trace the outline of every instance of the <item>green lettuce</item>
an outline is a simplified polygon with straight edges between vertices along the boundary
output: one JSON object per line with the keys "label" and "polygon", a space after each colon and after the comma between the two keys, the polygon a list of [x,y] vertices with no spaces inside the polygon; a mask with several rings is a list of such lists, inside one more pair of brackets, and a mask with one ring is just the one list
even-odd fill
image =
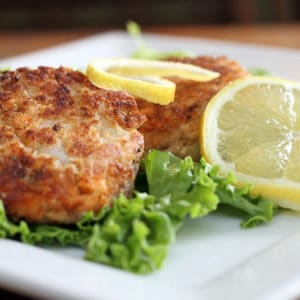
{"label": "green lettuce", "polygon": [[136,190],[133,197],[128,199],[122,194],[116,199],[111,207],[105,207],[97,214],[90,212],[86,213],[77,223],[71,226],[37,225],[30,225],[23,221],[17,223],[8,219],[3,205],[0,200],[0,238],[11,238],[30,244],[62,246],[76,246],[84,249],[86,259],[141,274],[148,273],[160,268],[165,260],[169,247],[175,240],[177,231],[187,217],[194,218],[202,217],[217,209],[220,203],[234,207],[245,213],[245,219],[242,223],[242,228],[250,228],[260,223],[270,222],[275,211],[275,207],[273,203],[259,197],[251,197],[249,186],[241,188],[236,187],[234,178],[231,173],[226,177],[219,176],[218,169],[211,166],[203,160],[195,164],[190,157],[179,159],[170,153],[152,150],[148,155],[143,163],[144,172],[139,174],[136,183]]}
{"label": "green lettuce", "polygon": [[195,164],[190,157],[184,159],[180,159],[170,153],[153,150],[149,154],[145,160],[145,167],[148,185],[150,194],[157,198],[155,205],[157,209],[164,211],[168,214],[176,228],[180,226],[186,216],[194,218],[204,216],[216,209],[219,202],[219,199],[215,192],[217,186],[200,165]]}
{"label": "green lettuce", "polygon": [[251,75],[256,76],[272,76],[272,74],[268,71],[264,69],[260,68],[251,68],[247,71],[249,71]]}
{"label": "green lettuce", "polygon": [[170,219],[164,211],[150,209],[155,201],[155,198],[143,193],[136,193],[135,197],[129,200],[122,196],[117,199],[103,222],[94,225],[92,234],[86,249],[86,258],[90,260],[102,263],[137,273],[147,273],[159,268],[162,264],[168,252],[168,246],[175,238],[175,233]]}
{"label": "green lettuce", "polygon": [[112,209],[102,225],[96,225],[87,248],[86,258],[91,260],[103,263],[138,273],[147,273],[161,267],[167,255],[169,246],[175,239],[176,232],[187,216],[194,218],[204,216],[217,208],[219,200],[215,192],[216,184],[194,164],[190,158],[181,160],[170,153],[152,150],[145,160],[144,165],[148,188],[148,193],[136,192],[135,197],[129,200],[122,196],[114,202]]}
{"label": "green lettuce", "polygon": [[244,213],[245,217],[241,224],[241,228],[249,228],[254,227],[260,223],[266,223],[271,221],[273,216],[277,211],[277,206],[272,201],[262,198],[260,195],[256,196],[251,195],[251,185],[246,185],[242,187],[236,186],[236,181],[233,173],[229,173],[227,177],[221,177],[219,174],[219,167],[213,167],[206,163],[202,158],[201,162],[203,167],[207,168],[210,176],[217,185],[216,193],[220,199],[220,203],[223,204],[228,205]]}
{"label": "green lettuce", "polygon": [[12,70],[10,69],[12,68],[5,66],[0,66],[0,73],[4,73],[4,72]]}
{"label": "green lettuce", "polygon": [[38,244],[48,246],[70,246],[68,245],[84,247],[87,243],[91,234],[91,230],[80,230],[77,225],[73,228],[69,227],[48,225],[30,225],[23,221],[16,223],[9,220],[6,215],[4,207],[2,202],[0,200],[0,238],[5,238],[16,239],[28,244]]}
{"label": "green lettuce", "polygon": [[157,51],[153,48],[146,44],[146,43],[142,37],[140,26],[136,23],[132,21],[128,21],[126,25],[127,31],[131,37],[132,37],[135,43],[137,48],[131,56],[132,58],[141,59],[157,60],[164,59],[172,57],[181,58],[186,57],[191,55],[188,52],[179,50],[175,51],[163,52],[159,52]]}

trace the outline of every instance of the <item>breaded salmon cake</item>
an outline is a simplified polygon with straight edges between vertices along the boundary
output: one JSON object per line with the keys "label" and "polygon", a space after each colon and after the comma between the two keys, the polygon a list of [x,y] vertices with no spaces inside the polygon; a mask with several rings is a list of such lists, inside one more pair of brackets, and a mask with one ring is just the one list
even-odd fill
{"label": "breaded salmon cake", "polygon": [[139,130],[144,135],[145,143],[145,155],[151,149],[167,150],[182,158],[189,155],[196,161],[200,159],[199,146],[199,127],[200,117],[210,99],[221,89],[233,80],[246,76],[247,72],[235,61],[231,61],[224,57],[216,58],[205,56],[194,58],[170,59],[174,61],[192,64],[221,73],[219,77],[208,82],[198,82],[176,78],[169,78],[176,83],[176,88],[175,101],[167,106],[163,106],[145,101],[141,99],[137,99],[138,109],[148,118]]}
{"label": "breaded salmon cake", "polygon": [[110,204],[114,197],[122,193],[129,195],[132,191],[139,161],[143,152],[143,137],[136,129],[143,123],[144,118],[138,111],[134,98],[126,93],[103,90],[92,85],[83,73],[64,68],[40,67],[36,69],[20,68],[15,71],[0,73],[0,195],[8,215],[15,220],[24,219],[31,222],[46,223],[71,223],[77,221],[85,211],[99,211],[103,205]]}

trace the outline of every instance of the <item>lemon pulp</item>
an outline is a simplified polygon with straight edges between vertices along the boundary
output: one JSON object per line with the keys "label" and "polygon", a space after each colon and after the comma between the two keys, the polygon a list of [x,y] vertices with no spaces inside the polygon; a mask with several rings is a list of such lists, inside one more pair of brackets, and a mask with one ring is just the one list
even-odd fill
{"label": "lemon pulp", "polygon": [[235,82],[218,93],[211,101],[202,116],[200,134],[200,146],[202,155],[209,161],[220,166],[221,172],[226,173],[234,170],[238,181],[244,183],[249,182],[254,184],[254,192],[261,194],[268,198],[272,199],[280,205],[289,208],[300,210],[300,83],[265,77],[249,77]]}

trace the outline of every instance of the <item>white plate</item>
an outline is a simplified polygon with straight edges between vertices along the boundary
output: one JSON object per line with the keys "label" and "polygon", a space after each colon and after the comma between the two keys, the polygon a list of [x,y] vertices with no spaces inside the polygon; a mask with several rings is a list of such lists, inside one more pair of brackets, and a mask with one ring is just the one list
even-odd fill
{"label": "white plate", "polygon": [[[300,231],[300,214],[286,211],[279,214],[271,224],[244,231],[239,226],[240,219],[233,216],[216,213],[206,218],[186,222],[185,226],[179,231],[176,243],[171,246],[169,256],[162,270],[146,276],[139,276],[101,265],[88,262],[81,259],[83,253],[76,249],[46,249],[30,246],[7,240],[0,240],[0,286],[11,288],[25,294],[54,299],[106,299],[110,300],[171,299],[286,299],[300,294]],[[215,55],[226,55],[238,61],[246,67],[261,67],[281,76],[293,79],[300,79],[300,51],[246,44],[232,43],[203,39],[190,39],[147,35],[146,38],[152,46],[159,50],[186,49],[198,54]],[[0,62],[0,66],[8,66],[12,67],[46,65],[64,65],[78,67],[84,66],[92,58],[103,56],[109,57],[128,56],[134,49],[134,45],[126,33],[112,32],[30,54],[12,58]]]}

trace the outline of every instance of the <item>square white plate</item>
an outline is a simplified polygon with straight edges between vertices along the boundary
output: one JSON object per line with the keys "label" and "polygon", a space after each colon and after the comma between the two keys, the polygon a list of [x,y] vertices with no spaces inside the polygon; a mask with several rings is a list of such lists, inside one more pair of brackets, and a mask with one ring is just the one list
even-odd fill
{"label": "square white plate", "polygon": [[[105,266],[88,262],[81,259],[83,252],[77,249],[47,249],[30,246],[7,240],[0,240],[0,286],[11,288],[26,294],[52,299],[83,299],[132,300],[173,299],[286,299],[300,294],[300,220],[300,214],[282,211],[271,224],[244,231],[239,226],[240,219],[235,216],[216,213],[205,218],[186,222],[183,228],[179,231],[176,243],[171,246],[169,256],[162,270],[146,276],[135,275]],[[300,81],[300,51],[246,44],[233,43],[203,39],[178,38],[154,35],[144,35],[148,42],[156,49],[163,50],[185,49],[200,55],[225,55],[240,62],[245,68],[254,67],[264,68],[275,74]],[[51,66],[65,65],[75,67],[83,67],[91,58],[128,56],[134,49],[134,45],[126,33],[118,32],[111,32],[53,48],[1,61],[0,65],[13,67],[46,65]]]}

